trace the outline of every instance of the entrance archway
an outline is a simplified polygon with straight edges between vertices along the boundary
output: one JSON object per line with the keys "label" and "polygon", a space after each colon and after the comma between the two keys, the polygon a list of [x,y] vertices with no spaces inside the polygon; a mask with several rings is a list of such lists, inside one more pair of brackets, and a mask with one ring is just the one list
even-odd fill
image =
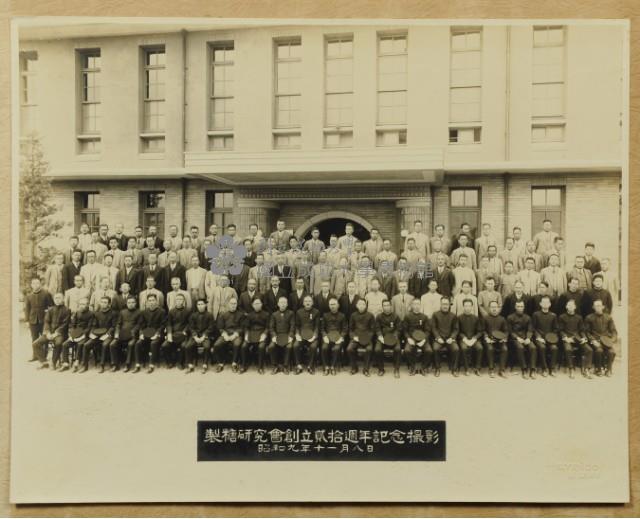
{"label": "entrance archway", "polygon": [[354,227],[354,236],[362,241],[369,240],[372,224],[363,218],[353,213],[345,211],[329,211],[315,216],[306,221],[296,229],[295,235],[306,240],[311,238],[311,231],[313,227],[318,227],[320,231],[320,238],[328,245],[331,234],[335,234],[338,236],[344,235],[345,226],[348,222],[352,223]]}

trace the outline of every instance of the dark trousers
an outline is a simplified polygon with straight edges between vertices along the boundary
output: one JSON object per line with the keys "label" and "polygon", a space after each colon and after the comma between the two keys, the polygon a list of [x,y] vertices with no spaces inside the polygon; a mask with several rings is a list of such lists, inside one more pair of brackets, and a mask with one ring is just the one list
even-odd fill
{"label": "dark trousers", "polygon": [[473,345],[469,346],[460,337],[458,344],[460,350],[460,354],[464,368],[467,369],[469,368],[469,357],[472,351],[474,356],[473,361],[474,369],[481,370],[483,349],[481,341],[478,338]]}
{"label": "dark trousers", "polygon": [[274,342],[271,342],[266,349],[268,354],[269,354],[272,366],[286,366],[288,369],[290,366],[290,361],[292,353],[293,347],[293,343],[289,342],[286,346],[280,346]]}
{"label": "dark trousers", "polygon": [[130,366],[132,359],[135,346],[135,339],[126,340],[118,339],[114,339],[109,346],[109,352],[111,365],[120,368],[123,346],[126,347],[126,365]]}
{"label": "dark trousers", "polygon": [[70,338],[63,343],[62,354],[62,360],[64,364],[68,364],[72,361],[79,361],[82,357],[82,351],[85,343],[88,339],[84,339],[80,341],[75,341]]}
{"label": "dark trousers", "polygon": [[357,369],[358,365],[358,348],[364,348],[364,369],[368,370],[370,367],[372,351],[373,351],[373,345],[371,344],[365,346],[355,341],[351,341],[347,347],[347,353],[350,361],[351,369]]}
{"label": "dark trousers", "polygon": [[528,367],[535,370],[537,358],[537,348],[534,341],[530,341],[529,344],[525,345],[514,339],[512,342],[518,364],[519,367],[524,370]]}
{"label": "dark trousers", "polygon": [[42,334],[44,326],[43,323],[37,323],[35,324],[31,324],[29,325],[32,343],[32,358],[35,359],[39,358],[36,347],[34,344],[40,337]]}
{"label": "dark trousers", "polygon": [[[49,343],[53,343],[54,348],[54,352],[52,361],[55,366],[60,357],[60,354],[64,341],[63,337],[59,335],[51,340],[42,335],[32,343],[32,349],[37,359],[42,363],[46,362],[48,354],[48,347]],[[59,352],[57,358],[55,354],[57,348]]]}
{"label": "dark trousers", "polygon": [[233,347],[233,362],[237,362],[238,357],[240,348],[242,343],[242,338],[238,337],[231,341],[226,341],[221,335],[215,342],[213,346],[213,361],[219,364],[224,364],[224,354],[228,351],[229,347]]}
{"label": "dark trousers", "polygon": [[586,343],[580,344],[581,354],[581,365],[582,369],[590,369],[593,364],[593,357],[594,351],[592,347],[590,346],[588,342],[584,342]]}
{"label": "dark trousers", "polygon": [[160,349],[163,340],[161,336],[152,340],[146,337],[138,340],[135,345],[134,355],[136,364],[141,365],[150,359],[150,364],[154,365],[159,361]]}
{"label": "dark trousers", "polygon": [[179,358],[181,351],[180,345],[176,342],[165,340],[161,346],[161,354],[165,361],[165,363],[172,366],[178,364]]}
{"label": "dark trousers", "polygon": [[89,358],[93,351],[96,363],[100,362],[101,365],[104,365],[106,360],[106,355],[109,349],[112,339],[108,338],[103,341],[98,338],[93,339],[88,339],[85,344],[82,353],[81,361],[85,368],[88,368]]}
{"label": "dark trousers", "polygon": [[455,341],[453,341],[449,344],[442,344],[434,340],[433,346],[434,364],[436,369],[440,369],[440,362],[441,364],[440,354],[441,350],[446,349],[448,350],[450,358],[450,364],[452,371],[456,371],[458,367],[459,354],[460,352],[459,347]]}
{"label": "dark trousers", "polygon": [[335,368],[339,357],[340,356],[341,346],[342,343],[338,344],[331,342],[327,343],[323,341],[321,345],[321,360],[324,368]]}
{"label": "dark trousers", "polygon": [[498,360],[498,366],[500,371],[503,371],[505,369],[506,365],[508,350],[506,342],[490,341],[485,340],[485,350],[489,368],[492,371],[495,367],[495,357],[497,354]]}
{"label": "dark trousers", "polygon": [[[185,361],[188,365],[192,365],[196,364],[197,360],[197,350],[199,345],[192,336],[184,345]],[[209,338],[207,338],[199,344],[203,347],[203,365],[209,365],[212,354],[211,347],[211,342]]]}
{"label": "dark trousers", "polygon": [[[557,343],[550,343],[545,341],[537,340],[536,341],[538,351],[538,355],[542,369],[545,370],[549,369],[554,370],[557,368],[558,354],[558,347]],[[547,350],[550,354],[550,361],[551,362],[547,363]]]}
{"label": "dark trousers", "polygon": [[[411,344],[407,342],[405,346],[405,353],[410,368],[415,368],[416,363],[417,359],[417,355],[419,346],[416,344]],[[421,347],[423,351],[422,364],[423,369],[428,369],[432,361],[433,355],[433,349],[426,339],[424,343]]]}
{"label": "dark trousers", "polygon": [[266,341],[261,341],[257,343],[249,343],[248,341],[244,341],[241,347],[241,365],[245,370],[248,366],[250,349],[257,345],[258,357],[258,366],[260,369],[264,368],[264,362],[266,347]]}
{"label": "dark trousers", "polygon": [[604,346],[601,342],[597,345],[592,343],[594,362],[596,368],[598,369],[605,368],[609,370],[613,369],[611,368],[616,355],[615,350],[611,347]]}
{"label": "dark trousers", "polygon": [[309,355],[309,359],[308,366],[313,368],[317,356],[318,348],[318,340],[316,339],[312,341],[300,340],[302,341],[295,341],[293,347],[293,351],[296,365],[301,365],[303,360],[303,350],[305,347],[308,348]]}
{"label": "dark trousers", "polygon": [[375,362],[379,369],[384,369],[384,354],[385,350],[393,350],[393,361],[394,369],[399,369],[400,364],[401,352],[401,346],[399,342],[394,346],[386,346],[381,341],[377,341],[374,348],[374,356]]}

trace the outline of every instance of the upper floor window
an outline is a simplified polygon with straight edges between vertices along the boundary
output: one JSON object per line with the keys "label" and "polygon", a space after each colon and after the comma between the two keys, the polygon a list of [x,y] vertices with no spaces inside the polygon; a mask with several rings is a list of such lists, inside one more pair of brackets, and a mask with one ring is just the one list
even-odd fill
{"label": "upper floor window", "polygon": [[343,36],[341,37],[333,37],[325,39],[325,147],[347,147],[352,145],[353,107],[353,36]]}
{"label": "upper floor window", "polygon": [[276,40],[274,45],[275,59],[275,89],[274,109],[275,115],[274,148],[300,148],[301,104],[301,41],[299,37],[283,40]]}
{"label": "upper floor window", "polygon": [[148,235],[149,227],[156,227],[158,236],[164,237],[165,215],[165,191],[146,191],[140,193],[140,224],[143,228],[144,236]]}
{"label": "upper floor window", "polygon": [[143,82],[142,131],[141,136],[143,152],[164,152],[165,136],[165,95],[166,73],[166,55],[164,46],[143,48]]}
{"label": "upper floor window", "polygon": [[81,50],[78,54],[80,70],[80,94],[78,144],[80,153],[96,153],[100,152],[102,123],[101,108],[101,49]]}
{"label": "upper floor window", "polygon": [[[407,34],[379,34],[377,44],[377,145],[391,145],[406,144],[407,104]],[[395,128],[383,128],[386,127],[395,126]]]}
{"label": "upper floor window", "polygon": [[76,192],[76,233],[82,224],[86,224],[89,226],[90,232],[98,232],[100,224],[100,194],[97,192]]}
{"label": "upper floor window", "polygon": [[234,107],[234,42],[216,42],[211,45],[211,76],[209,142],[209,149],[216,150],[233,149]]}
{"label": "upper floor window", "polygon": [[21,109],[20,116],[21,134],[26,135],[36,130],[37,125],[36,118],[37,92],[36,93],[37,81],[37,72],[38,56],[36,52],[20,52],[20,103]]}

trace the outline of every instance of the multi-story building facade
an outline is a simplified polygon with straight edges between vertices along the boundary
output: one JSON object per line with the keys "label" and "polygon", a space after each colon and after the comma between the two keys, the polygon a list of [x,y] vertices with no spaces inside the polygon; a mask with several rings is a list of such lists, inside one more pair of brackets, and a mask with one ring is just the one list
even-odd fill
{"label": "multi-story building facade", "polygon": [[547,216],[566,239],[569,255],[582,251],[586,241],[594,241],[598,251],[619,263],[623,106],[623,26],[578,24],[569,26],[489,25],[477,26],[417,25],[391,27],[370,25],[240,26],[212,30],[177,28],[149,35],[137,26],[116,29],[105,26],[59,33],[36,28],[21,34],[20,61],[22,133],[37,132],[42,142],[62,217],[72,223],[66,233],[76,232],[81,222],[123,223],[127,233],[136,225],[178,225],[184,232],[195,223],[205,235],[210,223],[236,223],[242,235],[253,221],[269,232],[279,218],[303,238],[313,225],[320,225],[325,237],[329,231],[342,231],[346,219],[355,223],[361,235],[375,226],[399,248],[401,231],[420,218],[427,230],[443,223],[451,236],[465,220],[475,228],[488,221],[500,242],[518,225],[526,238],[536,233]]}

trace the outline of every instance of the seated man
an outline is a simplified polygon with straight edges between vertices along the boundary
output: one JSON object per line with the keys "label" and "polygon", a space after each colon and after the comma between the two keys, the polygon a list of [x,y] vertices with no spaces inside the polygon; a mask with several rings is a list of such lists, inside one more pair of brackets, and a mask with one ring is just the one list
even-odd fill
{"label": "seated man", "polygon": [[136,364],[133,372],[136,373],[140,371],[142,366],[150,356],[150,361],[148,369],[148,373],[152,373],[159,359],[160,347],[163,341],[163,337],[167,316],[165,310],[159,307],[156,295],[148,295],[145,310],[141,312],[140,323],[140,334],[135,346],[135,360]]}
{"label": "seated man", "polygon": [[451,310],[458,316],[462,315],[464,312],[464,301],[470,300],[472,304],[472,314],[479,317],[478,301],[476,296],[471,293],[472,285],[470,281],[466,280],[462,282],[461,291],[454,296]]}
{"label": "seated man", "polygon": [[93,350],[96,364],[100,358],[99,373],[103,373],[106,359],[114,334],[117,315],[111,307],[111,303],[108,296],[102,296],[99,303],[99,307],[94,313],[92,324],[89,333],[89,339],[85,344],[83,351],[82,362],[83,366],[81,372],[88,371],[89,357]]}
{"label": "seated man", "polygon": [[465,375],[468,375],[469,361],[469,349],[474,350],[474,371],[476,375],[480,375],[483,348],[480,339],[483,333],[483,322],[478,316],[474,308],[473,296],[469,294],[470,297],[463,300],[462,303],[463,313],[458,316],[459,335],[458,336],[458,344],[464,367]]}
{"label": "seated man", "polygon": [[399,372],[401,352],[401,343],[400,336],[402,332],[402,321],[392,310],[392,306],[390,300],[385,300],[382,304],[382,312],[376,317],[376,321],[378,340],[375,345],[374,352],[375,361],[378,366],[378,375],[384,375],[384,349],[393,349],[394,377],[399,379]]}
{"label": "seated man", "polygon": [[302,361],[303,363],[303,348],[308,348],[309,354],[309,359],[307,369],[310,374],[314,373],[315,360],[317,355],[320,326],[320,313],[317,309],[313,307],[313,299],[311,295],[306,295],[303,300],[303,307],[296,312],[295,317],[295,333],[296,340],[293,346],[294,355],[296,366],[295,374],[300,374],[303,370]]}
{"label": "seated man", "polygon": [[409,313],[404,317],[403,330],[405,337],[405,353],[407,357],[409,368],[409,376],[415,375],[416,371],[417,349],[423,348],[422,368],[421,372],[424,376],[427,374],[433,354],[433,350],[429,342],[429,337],[431,329],[430,322],[427,316],[421,312],[421,304],[419,299],[413,299],[411,303],[411,308]]}
{"label": "seated man", "polygon": [[489,368],[489,374],[492,378],[495,376],[494,371],[495,361],[494,354],[498,352],[498,373],[500,377],[506,378],[505,372],[508,349],[507,348],[508,326],[505,318],[499,314],[499,307],[497,301],[492,301],[489,306],[489,314],[485,316],[483,321],[484,327],[484,338],[485,350]]}
{"label": "seated man", "polygon": [[347,352],[351,366],[351,375],[358,373],[358,348],[361,347],[365,349],[364,366],[363,374],[368,377],[372,351],[373,349],[372,342],[372,338],[375,332],[375,320],[374,315],[367,311],[367,305],[365,299],[359,299],[356,305],[357,311],[352,314],[350,318],[349,327],[350,342],[347,348]]}
{"label": "seated man", "polygon": [[329,303],[329,311],[324,314],[321,324],[322,341],[321,354],[324,375],[332,374],[336,375],[336,367],[341,349],[346,337],[348,329],[348,324],[345,315],[339,311],[339,304],[338,300],[335,296],[330,298]]}
{"label": "seated man", "polygon": [[589,371],[591,367],[593,355],[593,351],[591,348],[584,332],[584,323],[581,315],[576,312],[576,304],[574,300],[569,299],[566,304],[566,312],[560,315],[558,319],[558,327],[561,339],[564,346],[565,356],[570,378],[574,377],[573,373],[574,369],[573,350],[575,346],[579,346],[582,354],[581,369],[582,375],[586,378],[591,378]]}
{"label": "seated man", "polygon": [[193,372],[197,359],[197,350],[200,345],[203,349],[203,373],[206,373],[209,362],[210,363],[212,354],[211,347],[211,342],[214,336],[215,330],[215,321],[212,314],[207,311],[207,301],[203,298],[199,298],[196,303],[196,310],[189,315],[188,330],[190,337],[186,342],[184,351],[185,355],[185,361],[187,365],[187,373]]}
{"label": "seated man", "polygon": [[258,351],[258,373],[264,374],[264,360],[267,341],[270,316],[263,308],[262,301],[259,297],[252,301],[252,309],[246,316],[244,323],[244,340],[241,349],[241,362],[239,372],[243,373],[247,371],[249,351],[252,347],[257,347]]}
{"label": "seated man", "polygon": [[520,300],[515,303],[515,311],[507,317],[507,321],[509,328],[509,333],[512,345],[515,350],[518,363],[522,373],[523,378],[527,379],[527,364],[525,360],[525,350],[528,350],[528,356],[529,376],[535,379],[535,372],[537,348],[535,344],[532,340],[533,332],[531,324],[531,319],[525,312],[525,304],[524,300]]}
{"label": "seated man", "polygon": [[182,353],[181,348],[187,339],[189,318],[191,312],[186,306],[186,300],[184,294],[180,293],[175,296],[175,306],[168,312],[166,340],[162,343],[161,348],[165,361],[170,369],[180,361],[182,365]]}
{"label": "seated man", "polygon": [[603,373],[610,377],[612,374],[612,366],[616,355],[614,347],[617,340],[617,331],[613,320],[610,315],[604,311],[604,303],[598,299],[593,302],[593,308],[594,312],[585,318],[585,331],[588,339],[593,349],[594,355],[596,374],[600,377]]}
{"label": "seated man", "polygon": [[440,309],[434,313],[431,322],[431,326],[433,338],[434,363],[435,367],[434,375],[438,377],[440,373],[440,357],[439,352],[445,346],[449,352],[451,369],[454,376],[458,377],[458,368],[459,348],[456,341],[458,334],[458,323],[457,318],[454,313],[450,311],[450,303],[449,298],[442,296]]}
{"label": "seated man", "polygon": [[112,367],[112,371],[116,371],[120,365],[120,355],[122,347],[126,345],[126,361],[124,371],[128,372],[131,366],[133,359],[136,340],[139,335],[141,311],[137,307],[137,302],[136,297],[130,294],[126,300],[126,307],[119,311],[116,323],[114,338],[110,346],[110,351]]}
{"label": "seated man", "polygon": [[[271,338],[271,342],[267,348],[271,360],[272,368],[272,374],[276,374],[280,371],[288,373],[295,332],[295,316],[293,311],[288,309],[287,296],[281,295],[277,302],[277,310],[271,314],[269,330]],[[285,350],[283,354],[281,350]]]}
{"label": "seated man", "polygon": [[43,333],[33,344],[33,349],[36,353],[40,362],[40,368],[47,368],[48,364],[47,360],[48,348],[49,343],[53,344],[52,365],[52,369],[56,369],[61,357],[63,345],[67,336],[67,330],[71,315],[69,311],[63,304],[64,297],[62,293],[58,292],[53,297],[54,305],[48,308],[44,315],[44,324]]}
{"label": "seated man", "polygon": [[[237,298],[231,298],[228,302],[228,311],[220,314],[217,319],[217,325],[220,335],[213,345],[213,360],[217,363],[216,372],[221,372],[224,367],[224,358],[231,346],[233,351],[232,366],[232,371],[237,372],[239,352],[242,342],[242,334],[245,315],[238,307],[238,302]],[[207,369],[207,365],[203,365],[203,374]]]}
{"label": "seated man", "polygon": [[72,349],[73,353],[74,366],[73,371],[77,372],[79,368],[79,364],[82,357],[84,346],[88,338],[89,331],[92,325],[93,317],[93,313],[88,309],[89,303],[88,298],[82,298],[77,301],[78,307],[77,311],[72,313],[69,325],[69,336],[63,345],[64,355],[63,364],[69,365],[69,350]]}
{"label": "seated man", "polygon": [[[532,325],[536,342],[538,349],[538,355],[542,368],[542,376],[547,376],[547,369],[551,376],[555,376],[557,364],[558,350],[558,338],[557,334],[558,330],[556,314],[550,311],[551,304],[551,300],[549,296],[543,296],[540,302],[540,309],[532,314]],[[550,350],[550,365],[547,366],[546,352]]]}

